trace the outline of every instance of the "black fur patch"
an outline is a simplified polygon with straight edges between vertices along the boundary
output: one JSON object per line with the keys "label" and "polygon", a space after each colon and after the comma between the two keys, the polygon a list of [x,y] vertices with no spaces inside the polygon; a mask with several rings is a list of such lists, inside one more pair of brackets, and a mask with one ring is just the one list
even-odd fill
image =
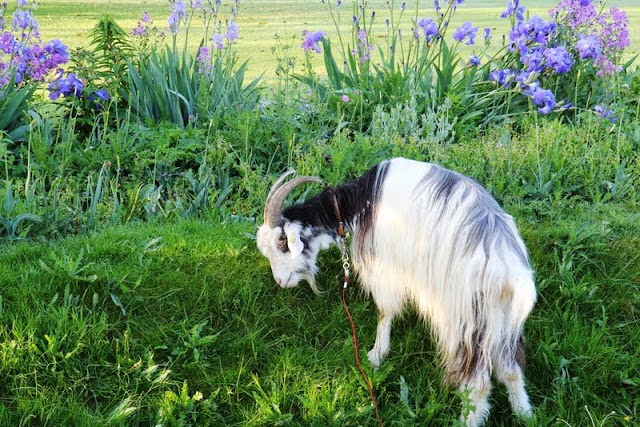
{"label": "black fur patch", "polygon": [[388,162],[382,162],[372,168],[361,177],[349,183],[343,184],[333,188],[328,187],[314,197],[300,204],[293,205],[283,210],[283,217],[290,221],[298,221],[305,227],[311,227],[315,235],[325,232],[333,235],[337,235],[338,220],[335,209],[333,199],[335,195],[342,219],[347,227],[352,228],[357,223],[359,236],[363,236],[369,233],[375,221],[375,212],[380,196],[382,186],[388,170]]}

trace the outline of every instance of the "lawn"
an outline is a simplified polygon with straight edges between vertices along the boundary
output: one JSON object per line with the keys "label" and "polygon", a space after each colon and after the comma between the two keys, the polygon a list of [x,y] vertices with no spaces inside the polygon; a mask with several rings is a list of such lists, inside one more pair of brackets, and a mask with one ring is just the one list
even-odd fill
{"label": "lawn", "polygon": [[[240,3],[240,12],[237,19],[240,29],[240,37],[235,48],[241,60],[250,59],[247,76],[253,78],[265,73],[266,82],[272,82],[275,77],[275,58],[271,50],[276,47],[275,35],[279,35],[283,44],[292,46],[291,52],[298,58],[298,70],[302,69],[304,56],[299,48],[302,39],[301,32],[306,29],[314,31],[321,30],[336,38],[335,28],[325,4],[318,0],[311,1],[299,0],[254,0]],[[72,47],[87,46],[89,32],[104,13],[112,15],[122,28],[129,31],[135,27],[143,12],[149,11],[156,26],[164,31],[167,27],[167,18],[172,10],[167,0],[149,0],[138,2],[123,0],[50,0],[41,4],[38,10],[38,19],[44,39],[59,38]],[[497,35],[508,34],[509,22],[499,17],[507,2],[500,0],[469,0],[462,5],[452,25],[468,20],[481,28],[491,27]],[[640,52],[640,6],[633,0],[615,0],[607,3],[623,8],[629,15],[631,45],[627,52],[629,59]],[[378,12],[375,27],[376,34],[386,34],[385,19],[389,17],[385,0],[373,0],[368,2],[369,10]],[[433,16],[434,12],[430,1],[406,1],[405,14],[409,17]],[[546,19],[548,10],[559,2],[551,0],[525,1],[521,3],[528,7],[531,15],[538,14]],[[347,30],[351,24],[350,2],[344,1],[340,28]],[[190,37],[190,45],[195,53],[199,41],[199,37]],[[223,1],[223,16],[228,16],[231,1]],[[411,27],[403,28],[406,35],[411,34]],[[200,27],[194,22],[195,35]],[[406,18],[403,23],[408,27],[410,21]],[[396,8],[401,3],[396,0]],[[419,8],[416,13],[416,3]]]}
{"label": "lawn", "polygon": [[[339,298],[340,265],[337,250],[322,257],[322,296],[314,295],[306,285],[289,291],[276,288],[267,262],[254,249],[253,224],[188,221],[175,224],[116,227],[97,234],[45,243],[23,243],[0,250],[0,280],[3,284],[0,371],[3,377],[0,419],[3,425],[29,424],[100,425],[108,423],[180,425],[182,421],[202,425],[267,424],[308,425],[368,425],[375,420],[364,384],[354,364],[350,327]],[[542,222],[529,220],[526,211],[514,212],[530,249],[538,281],[539,301],[527,325],[526,340],[528,389],[537,412],[532,425],[588,425],[593,417],[598,425],[631,425],[638,415],[638,370],[640,366],[638,312],[640,217],[620,204],[583,211],[579,209]],[[379,371],[374,372],[366,365],[387,425],[447,425],[458,416],[457,396],[440,383],[440,370],[428,330],[411,310],[394,325],[391,355]],[[359,334],[361,355],[373,344],[377,309],[353,288],[348,296]],[[488,425],[515,425],[503,388],[496,389],[492,400],[494,408]]]}

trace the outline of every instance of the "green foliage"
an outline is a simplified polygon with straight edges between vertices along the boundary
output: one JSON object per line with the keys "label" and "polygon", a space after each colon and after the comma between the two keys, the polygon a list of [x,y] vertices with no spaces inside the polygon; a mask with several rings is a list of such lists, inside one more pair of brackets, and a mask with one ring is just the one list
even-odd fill
{"label": "green foliage", "polygon": [[154,49],[146,61],[140,61],[138,69],[129,61],[129,94],[123,93],[123,97],[128,96],[128,103],[141,119],[157,121],[168,120],[182,127],[192,124],[197,120],[205,123],[210,119],[255,108],[257,96],[256,89],[259,79],[243,87],[246,62],[236,70],[234,61],[228,62],[226,57],[217,57],[214,61],[213,69],[209,74],[200,73],[197,62],[183,50],[181,54],[174,45],[173,49],[168,47],[160,55]]}
{"label": "green foliage", "polygon": [[0,136],[6,136],[9,140],[16,141],[23,140],[25,135],[28,131],[28,125],[25,123],[30,101],[37,87],[34,83],[29,82],[22,86],[17,86],[11,81],[7,86],[0,90]]}

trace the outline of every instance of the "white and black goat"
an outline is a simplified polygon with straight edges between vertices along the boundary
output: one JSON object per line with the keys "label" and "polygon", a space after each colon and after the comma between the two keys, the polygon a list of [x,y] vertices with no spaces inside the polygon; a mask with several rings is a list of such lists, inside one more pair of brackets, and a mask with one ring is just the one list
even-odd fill
{"label": "white and black goat", "polygon": [[466,418],[467,425],[480,425],[488,414],[492,372],[506,385],[513,411],[520,416],[531,416],[532,410],[524,385],[523,325],[536,300],[536,293],[526,248],[511,216],[505,213],[488,192],[472,179],[436,165],[398,158],[377,165],[355,181],[333,188],[327,188],[309,201],[282,209],[283,202],[294,187],[306,182],[322,182],[316,177],[299,177],[284,183],[291,170],[280,177],[269,192],[264,211],[264,223],[257,232],[257,244],[261,253],[269,259],[275,281],[283,288],[295,287],[301,280],[307,280],[315,292],[316,261],[319,251],[339,242],[338,225],[340,217],[352,235],[351,250],[353,265],[364,291],[371,294],[379,310],[376,342],[367,357],[375,368],[389,352],[391,323],[407,303],[412,303],[430,325],[444,368],[446,381],[469,393],[474,410]]}

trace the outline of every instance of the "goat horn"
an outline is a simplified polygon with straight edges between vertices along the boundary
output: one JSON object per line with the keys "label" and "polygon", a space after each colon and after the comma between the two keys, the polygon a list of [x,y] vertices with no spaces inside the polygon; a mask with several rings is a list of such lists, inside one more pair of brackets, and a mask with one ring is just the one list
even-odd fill
{"label": "goat horn", "polygon": [[276,188],[276,184],[280,184],[282,182],[283,178],[289,175],[291,171],[288,171],[277,180],[269,195],[265,205],[264,216],[264,223],[272,227],[276,226],[280,220],[282,204],[287,196],[293,189],[302,184],[308,182],[313,182],[322,183],[322,179],[311,176],[304,176],[296,178]]}
{"label": "goat horn", "polygon": [[270,205],[270,201],[273,196],[276,192],[282,185],[282,184],[287,177],[295,173],[295,170],[292,168],[290,168],[280,176],[273,185],[269,192],[266,200],[265,205],[266,206]]}

